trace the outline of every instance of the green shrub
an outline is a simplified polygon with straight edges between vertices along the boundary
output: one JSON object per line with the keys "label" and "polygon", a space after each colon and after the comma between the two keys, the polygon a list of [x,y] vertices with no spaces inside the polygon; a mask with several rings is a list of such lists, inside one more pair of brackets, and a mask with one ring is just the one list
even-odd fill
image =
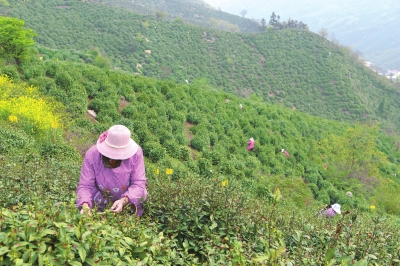
{"label": "green shrub", "polygon": [[2,123],[0,129],[0,153],[10,153],[17,152],[22,150],[33,151],[35,150],[36,143],[34,139],[23,131],[13,127],[8,126]]}
{"label": "green shrub", "polygon": [[7,75],[10,78],[15,82],[18,82],[20,79],[19,73],[17,67],[14,65],[8,65],[1,68],[0,69],[0,77],[3,74]]}
{"label": "green shrub", "polygon": [[70,89],[72,87],[73,83],[74,82],[72,77],[66,72],[58,72],[54,78],[55,81],[57,86],[61,88],[66,91]]}
{"label": "green shrub", "polygon": [[68,103],[68,99],[67,94],[64,90],[61,89],[56,87],[51,87],[48,93],[49,95],[54,97],[57,101],[61,102],[66,105]]}
{"label": "green shrub", "polygon": [[[33,204],[19,205],[22,213],[16,213],[6,209],[1,210],[0,219],[2,220],[0,238],[2,242],[2,252],[0,256],[0,261],[5,265],[19,263],[25,263],[31,265],[40,265],[44,263],[51,265],[67,265],[96,264],[100,262],[109,265],[117,264],[122,265],[132,265],[142,261],[151,264],[167,264],[182,261],[181,253],[174,255],[171,247],[176,240],[166,239],[151,223],[143,223],[133,215],[115,215],[108,211],[104,213],[95,213],[89,219],[77,214],[77,210],[73,202],[69,203],[62,202],[54,204],[50,200],[40,204],[36,198]],[[183,257],[185,262],[197,263],[193,257],[186,253]],[[24,234],[16,235],[12,232],[16,229]],[[29,234],[32,237],[26,238]]]}
{"label": "green shrub", "polygon": [[44,142],[41,146],[41,155],[44,157],[55,157],[57,158],[64,159],[68,158],[70,160],[80,158],[80,156],[77,150],[73,147],[69,145],[64,143],[60,143]]}
{"label": "green shrub", "polygon": [[197,134],[191,139],[190,143],[193,148],[199,151],[201,151],[204,149],[209,148],[210,144],[210,140],[207,134],[199,134],[201,133]]}
{"label": "green shrub", "polygon": [[175,140],[171,139],[170,139],[163,142],[163,146],[166,150],[167,153],[171,156],[178,159],[181,159],[181,150],[180,146]]}
{"label": "green shrub", "polygon": [[117,111],[117,109],[114,102],[103,98],[97,97],[91,101],[89,105],[89,109],[93,110],[97,113],[98,113],[103,110],[113,110]]}
{"label": "green shrub", "polygon": [[96,119],[98,119],[100,121],[102,116],[109,116],[112,120],[113,122],[116,121],[120,120],[122,117],[118,111],[119,110],[113,109],[103,109],[97,114]]}
{"label": "green shrub", "polygon": [[146,156],[148,156],[151,161],[155,163],[162,159],[166,156],[166,151],[158,142],[152,141],[146,141],[143,145],[143,151]]}
{"label": "green shrub", "polygon": [[211,176],[212,172],[212,166],[211,161],[205,158],[201,158],[197,160],[197,163],[199,170],[201,176],[207,177]]}
{"label": "green shrub", "polygon": [[46,61],[45,64],[45,75],[51,78],[54,78],[56,75],[59,70],[60,72],[60,64],[57,62],[50,60],[52,61]]}

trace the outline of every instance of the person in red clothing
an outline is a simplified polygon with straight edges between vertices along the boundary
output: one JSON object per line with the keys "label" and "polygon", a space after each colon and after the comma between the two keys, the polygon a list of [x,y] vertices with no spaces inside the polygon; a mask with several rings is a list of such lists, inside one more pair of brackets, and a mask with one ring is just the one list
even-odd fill
{"label": "person in red clothing", "polygon": [[254,147],[255,142],[253,138],[250,138],[248,144],[247,142],[248,145],[247,150],[251,151],[255,148]]}

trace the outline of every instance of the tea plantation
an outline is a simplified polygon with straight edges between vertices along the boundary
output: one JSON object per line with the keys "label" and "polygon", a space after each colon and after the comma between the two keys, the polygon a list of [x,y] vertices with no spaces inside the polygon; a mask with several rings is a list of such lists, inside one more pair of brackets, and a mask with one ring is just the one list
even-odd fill
{"label": "tea plantation", "polygon": [[[378,123],[345,123],[314,116],[277,105],[265,103],[258,97],[242,98],[216,89],[203,78],[185,84],[145,77],[125,71],[65,60],[46,59],[35,53],[5,53],[2,47],[0,66],[0,265],[384,265],[398,265],[400,261],[399,178],[399,137],[383,130]],[[122,124],[131,129],[133,138],[144,150],[149,196],[144,203],[145,215],[139,219],[125,211],[116,215],[108,211],[87,216],[79,214],[74,204],[83,155],[101,133],[114,124]],[[342,207],[342,214],[329,219],[316,215],[323,207],[338,202]],[[1,18],[0,30],[13,28],[24,40],[30,36],[17,22]],[[9,51],[29,50],[30,42],[14,42],[17,38],[7,40]],[[247,151],[246,144],[251,136],[257,141],[253,151]],[[86,113],[88,109],[96,111],[96,118]],[[283,148],[289,153],[289,158],[282,152]]]}

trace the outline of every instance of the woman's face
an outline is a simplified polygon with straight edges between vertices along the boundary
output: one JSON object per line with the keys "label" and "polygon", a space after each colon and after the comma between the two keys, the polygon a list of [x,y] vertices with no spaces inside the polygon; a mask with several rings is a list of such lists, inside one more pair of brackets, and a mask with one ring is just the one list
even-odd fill
{"label": "woman's face", "polygon": [[102,160],[105,167],[114,168],[119,167],[121,163],[121,160],[117,160],[111,159],[103,155],[102,156]]}

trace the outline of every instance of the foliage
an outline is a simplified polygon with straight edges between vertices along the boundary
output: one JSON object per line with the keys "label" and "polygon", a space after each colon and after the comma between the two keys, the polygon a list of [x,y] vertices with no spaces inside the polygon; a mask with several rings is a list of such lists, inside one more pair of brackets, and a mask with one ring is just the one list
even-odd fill
{"label": "foliage", "polygon": [[397,215],[400,215],[400,208],[399,204],[400,196],[398,192],[399,190],[399,184],[394,181],[393,179],[389,178],[387,179],[381,179],[380,182],[379,186],[377,187],[376,192],[374,199],[378,208],[381,208],[385,210],[385,212]]}
{"label": "foliage", "polygon": [[[1,111],[0,151],[0,264],[43,264],[58,265],[107,264],[126,265],[145,264],[152,265],[221,264],[244,265],[332,265],[365,264],[390,265],[399,264],[399,237],[398,200],[399,140],[397,135],[376,126],[343,123],[309,115],[278,105],[267,104],[261,101],[265,95],[253,93],[249,100],[216,90],[207,80],[189,81],[184,84],[147,78],[117,69],[100,68],[77,60],[64,60],[72,55],[64,50],[53,50],[56,60],[31,58],[16,68],[0,68],[1,73],[20,78],[13,84],[7,76],[0,77],[1,96],[5,103],[28,97],[35,103],[42,101],[47,110],[31,105],[21,109],[28,118],[22,127],[23,116],[11,114],[9,105]],[[93,212],[92,216],[83,216],[77,212],[74,201],[82,158],[75,147],[83,154],[101,133],[117,122],[132,129],[132,137],[144,149],[149,196],[144,203],[146,215],[140,219],[130,215],[128,208],[119,214]],[[47,134],[36,134],[41,125],[35,111],[46,110],[44,117],[61,117],[62,105],[44,95],[51,95],[64,104],[67,114],[63,115],[63,127],[51,127]],[[327,220],[315,215],[323,206],[335,202],[341,203],[343,214]],[[249,152],[245,146],[250,136],[256,140],[255,149]],[[88,107],[95,109],[98,114],[97,118],[84,116]],[[281,32],[267,37],[272,39],[296,32]],[[252,37],[241,34],[242,41],[252,43]],[[70,12],[78,2],[65,2]],[[150,26],[140,30],[146,39]],[[93,48],[89,56],[97,57],[99,51]],[[151,66],[153,53],[145,59]],[[186,25],[175,20],[176,25],[185,29]],[[284,98],[288,93],[284,90],[278,94]],[[371,179],[378,182],[372,186],[367,183]],[[207,36],[212,44],[214,35]],[[153,19],[145,18],[153,26]],[[275,86],[286,86],[281,81]],[[351,111],[362,114],[357,108]],[[291,155],[284,155],[283,148]],[[384,103],[381,111],[387,111]]]}
{"label": "foliage", "polygon": [[[307,113],[339,121],[355,122],[382,121],[382,126],[395,130],[400,127],[396,87],[385,78],[378,75],[365,67],[350,48],[337,45],[314,33],[296,28],[256,33],[231,33],[198,27],[184,23],[180,20],[167,20],[159,21],[151,16],[135,13],[128,11],[145,12],[144,9],[159,8],[155,0],[143,2],[111,1],[100,5],[95,3],[76,1],[69,1],[65,8],[64,1],[56,0],[46,1],[23,1],[19,6],[14,3],[7,14],[24,20],[26,25],[40,34],[36,39],[39,51],[44,60],[49,58],[74,62],[81,61],[95,63],[95,57],[100,54],[111,61],[113,68],[163,79],[170,79],[178,83],[191,83],[198,79],[205,78],[212,87],[244,97],[258,97],[269,103],[275,103]],[[192,14],[192,8],[184,9],[184,4],[173,1],[164,4],[175,6],[171,10],[180,10],[179,14]],[[76,51],[88,51],[92,47],[99,53],[81,52]],[[203,20],[208,21],[212,17],[218,20],[218,16],[212,16]],[[217,11],[213,11],[222,16],[227,13]],[[375,108],[382,103],[382,109]],[[192,4],[201,9],[201,5]],[[258,23],[254,23],[256,32]],[[240,21],[245,19],[235,16]],[[68,23],[63,22],[68,16]],[[151,55],[144,51],[149,50]]]}
{"label": "foliage", "polygon": [[377,126],[371,127],[359,125],[355,127],[347,129],[345,133],[340,137],[331,135],[329,139],[320,140],[320,145],[325,151],[321,158],[325,158],[322,162],[327,173],[327,177],[338,181],[333,183],[337,186],[348,186],[352,183],[351,179],[359,179],[365,187],[362,191],[367,192],[375,186],[380,176],[380,169],[384,165],[388,163],[385,155],[376,148],[376,143],[375,139],[377,132]]}
{"label": "foliage", "polygon": [[[33,204],[25,205],[20,204],[11,209],[1,209],[0,220],[2,220],[0,238],[2,244],[0,262],[4,265],[12,263],[16,264],[27,263],[33,265],[47,265],[66,264],[70,265],[95,264],[132,265],[140,261],[152,265],[156,263],[170,263],[176,259],[178,259],[174,252],[174,242],[164,237],[162,233],[156,234],[154,226],[149,223],[141,223],[136,217],[125,214],[116,217],[111,213],[95,214],[90,218],[84,218],[77,212],[72,202],[67,203],[61,202],[54,204],[49,201],[45,204],[39,203],[36,197]],[[15,231],[20,232],[15,235]],[[51,215],[52,219],[48,219]]]}
{"label": "foliage", "polygon": [[0,58],[6,58],[7,60],[12,62],[14,60],[19,63],[26,59],[29,55],[29,48],[34,45],[33,38],[38,35],[31,29],[24,28],[24,21],[16,18],[11,18],[0,16]]}

